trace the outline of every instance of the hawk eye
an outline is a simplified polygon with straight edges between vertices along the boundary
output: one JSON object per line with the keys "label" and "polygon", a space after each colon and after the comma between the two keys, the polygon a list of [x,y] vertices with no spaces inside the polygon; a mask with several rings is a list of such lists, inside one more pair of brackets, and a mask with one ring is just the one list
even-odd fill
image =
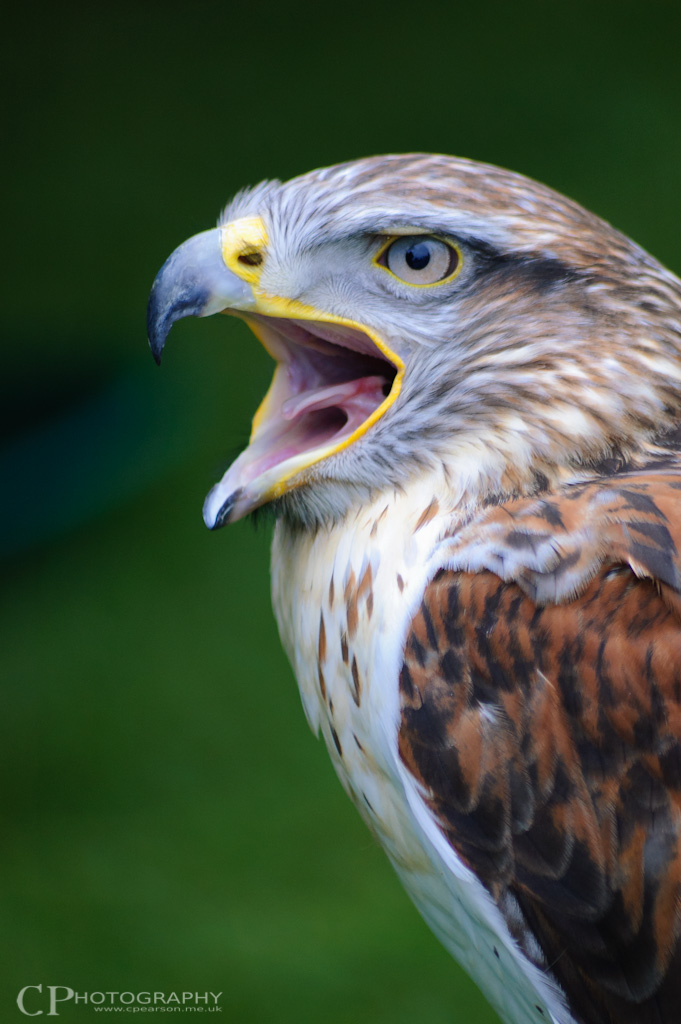
{"label": "hawk eye", "polygon": [[378,264],[385,267],[395,276],[406,283],[416,285],[432,285],[452,276],[459,265],[459,253],[453,246],[435,237],[419,235],[399,237],[388,246],[379,257]]}

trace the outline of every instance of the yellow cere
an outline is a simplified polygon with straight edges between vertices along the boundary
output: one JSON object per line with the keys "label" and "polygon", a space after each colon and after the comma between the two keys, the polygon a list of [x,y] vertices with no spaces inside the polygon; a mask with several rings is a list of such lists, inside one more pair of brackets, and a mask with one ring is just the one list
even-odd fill
{"label": "yellow cere", "polygon": [[268,243],[268,234],[263,220],[259,217],[247,217],[234,220],[221,228],[221,248],[223,260],[228,269],[250,284],[257,284],[261,271],[261,265],[250,265],[240,259],[264,254]]}

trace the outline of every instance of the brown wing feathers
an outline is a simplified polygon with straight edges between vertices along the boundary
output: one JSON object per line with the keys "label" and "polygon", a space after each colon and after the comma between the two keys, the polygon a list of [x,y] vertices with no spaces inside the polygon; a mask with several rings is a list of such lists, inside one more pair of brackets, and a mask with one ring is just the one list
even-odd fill
{"label": "brown wing feathers", "polygon": [[[519,582],[488,572],[440,571],[427,588],[407,642],[401,678],[402,714],[399,751],[408,768],[425,786],[432,811],[455,849],[491,892],[506,915],[512,931],[534,960],[562,983],[577,1019],[587,1022],[676,1024],[681,1004],[681,632],[680,603],[681,477],[638,474],[555,493],[543,520],[539,501],[517,501],[492,510],[465,528],[485,548],[485,524],[491,528],[496,556],[504,555],[502,529],[512,536],[503,565],[513,565]],[[562,604],[537,604],[528,594],[552,588],[558,594],[565,559],[578,594]],[[537,544],[527,546],[532,567],[523,566],[517,537],[559,538],[551,564],[536,561]]]}

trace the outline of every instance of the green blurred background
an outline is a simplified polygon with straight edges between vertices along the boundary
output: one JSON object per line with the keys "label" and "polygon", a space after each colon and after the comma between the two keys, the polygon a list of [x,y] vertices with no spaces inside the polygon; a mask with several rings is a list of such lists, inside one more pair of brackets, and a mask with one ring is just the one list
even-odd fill
{"label": "green blurred background", "polygon": [[[512,167],[562,190],[621,227],[675,270],[681,270],[681,84],[678,3],[520,3],[269,4],[26,5],[4,17],[2,46],[5,110],[2,216],[5,221],[0,392],[0,547],[4,570],[1,594],[2,767],[0,1020],[24,1020],[14,1002],[23,985],[67,985],[79,991],[221,991],[222,1019],[249,1024],[327,1021],[331,1024],[491,1024],[495,1019],[484,1000],[428,933],[335,780],[324,749],[310,734],[276,634],[268,597],[268,535],[243,522],[213,536],[201,524],[202,498],[248,435],[249,420],[270,378],[268,359],[239,322],[183,321],[175,330],[160,373],[152,363],[144,333],[146,296],[155,273],[175,244],[211,224],[234,190],[268,176],[285,178],[335,161],[386,151],[429,150],[460,154]],[[62,1008],[61,1020],[84,1021],[94,1014],[83,1006]]]}

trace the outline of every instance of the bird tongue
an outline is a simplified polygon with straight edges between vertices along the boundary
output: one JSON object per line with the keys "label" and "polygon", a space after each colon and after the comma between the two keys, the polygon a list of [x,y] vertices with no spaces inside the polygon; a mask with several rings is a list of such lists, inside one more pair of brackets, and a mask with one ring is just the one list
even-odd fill
{"label": "bird tongue", "polygon": [[256,436],[226,474],[221,485],[228,492],[232,479],[242,487],[261,474],[284,461],[322,444],[327,444],[335,437],[342,435],[348,436],[370,416],[384,399],[383,389],[386,383],[385,376],[376,375],[309,389],[284,401],[279,409],[279,415]]}
{"label": "bird tongue", "polygon": [[281,413],[285,419],[291,421],[306,413],[336,407],[343,410],[351,423],[360,423],[367,419],[383,399],[383,388],[385,384],[385,376],[370,376],[322,387],[313,388],[289,399],[282,404]]}

